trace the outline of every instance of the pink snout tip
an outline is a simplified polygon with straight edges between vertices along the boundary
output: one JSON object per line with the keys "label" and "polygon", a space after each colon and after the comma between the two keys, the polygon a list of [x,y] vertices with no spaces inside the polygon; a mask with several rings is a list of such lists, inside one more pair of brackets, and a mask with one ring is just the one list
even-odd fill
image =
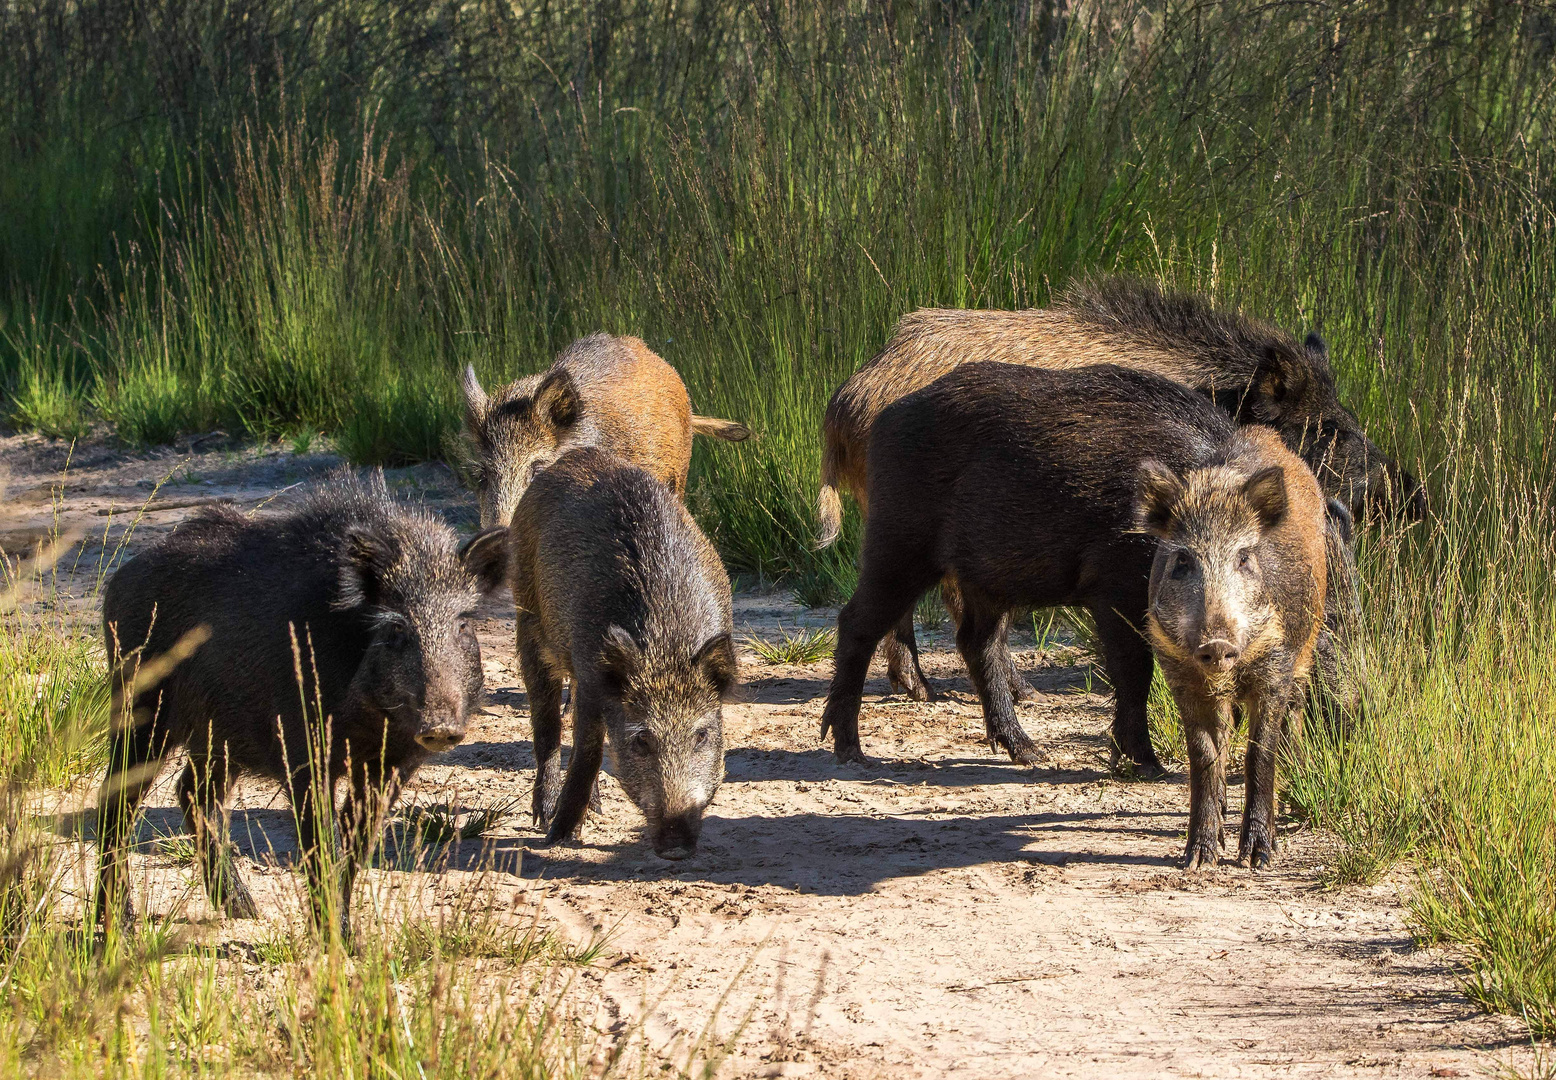
{"label": "pink snout tip", "polygon": [[1239,657],[1239,651],[1233,643],[1225,639],[1218,638],[1202,643],[1196,651],[1195,656],[1201,666],[1212,672],[1224,673],[1233,669]]}

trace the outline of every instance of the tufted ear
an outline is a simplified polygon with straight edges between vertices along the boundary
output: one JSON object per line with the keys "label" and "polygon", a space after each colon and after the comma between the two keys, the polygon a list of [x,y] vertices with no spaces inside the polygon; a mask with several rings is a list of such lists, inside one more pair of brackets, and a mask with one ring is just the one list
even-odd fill
{"label": "tufted ear", "polygon": [[1331,497],[1326,500],[1326,519],[1329,525],[1336,533],[1347,547],[1353,542],[1354,517],[1348,508],[1338,499]]}
{"label": "tufted ear", "polygon": [[1252,384],[1252,418],[1267,422],[1275,422],[1289,410],[1291,403],[1299,398],[1307,388],[1307,372],[1272,345],[1265,352],[1256,369]]}
{"label": "tufted ear", "polygon": [[1287,508],[1287,494],[1283,467],[1276,465],[1262,470],[1250,477],[1243,485],[1242,494],[1254,511],[1259,520],[1262,531],[1267,531],[1277,525],[1284,518]]}
{"label": "tufted ear", "polygon": [[1184,497],[1185,489],[1181,479],[1161,462],[1153,458],[1147,458],[1138,466],[1138,492],[1136,500],[1136,523],[1140,530],[1159,537],[1167,536],[1178,502]]}
{"label": "tufted ear", "polygon": [[562,368],[552,368],[537,387],[534,397],[534,409],[537,416],[547,417],[552,425],[559,430],[568,428],[577,422],[582,410],[581,401],[576,385],[568,371]]}
{"label": "tufted ear", "polygon": [[640,671],[642,659],[641,650],[628,632],[618,625],[611,625],[606,631],[602,645],[600,660],[604,682],[607,690],[616,697],[621,697]]}
{"label": "tufted ear", "polygon": [[472,364],[466,367],[462,383],[462,388],[465,405],[465,414],[467,428],[472,435],[479,435],[489,412],[489,399],[481,385]]}
{"label": "tufted ear", "polygon": [[394,549],[385,537],[367,528],[353,527],[347,531],[343,543],[343,557],[340,568],[339,595],[334,606],[338,609],[381,606],[385,590],[383,582],[394,561]]}
{"label": "tufted ear", "polygon": [[1316,332],[1310,332],[1306,337],[1304,344],[1307,351],[1315,360],[1321,361],[1327,365],[1330,359],[1328,346],[1323,337]]}
{"label": "tufted ear", "polygon": [[483,594],[491,593],[503,584],[506,579],[508,556],[507,529],[499,527],[484,530],[466,542],[459,551],[459,558],[466,568],[476,579],[478,587]]}
{"label": "tufted ear", "polygon": [[738,663],[731,635],[725,631],[712,637],[702,645],[693,659],[693,666],[704,674],[721,697],[725,696],[733,687],[738,675]]}

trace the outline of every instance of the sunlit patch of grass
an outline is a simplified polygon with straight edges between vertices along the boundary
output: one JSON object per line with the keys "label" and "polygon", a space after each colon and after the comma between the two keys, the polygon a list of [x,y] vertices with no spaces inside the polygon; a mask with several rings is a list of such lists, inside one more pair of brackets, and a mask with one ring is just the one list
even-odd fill
{"label": "sunlit patch of grass", "polygon": [[765,663],[774,665],[815,663],[832,656],[836,645],[836,630],[829,628],[799,628],[793,631],[779,626],[776,637],[747,636],[742,642]]}

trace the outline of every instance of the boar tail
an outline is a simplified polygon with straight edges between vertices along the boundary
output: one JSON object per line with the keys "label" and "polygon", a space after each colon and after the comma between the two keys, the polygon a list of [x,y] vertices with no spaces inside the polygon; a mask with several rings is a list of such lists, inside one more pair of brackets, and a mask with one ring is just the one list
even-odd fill
{"label": "boar tail", "polygon": [[821,482],[817,499],[817,512],[820,525],[820,531],[816,546],[818,550],[826,548],[836,541],[840,533],[842,521],[842,504],[838,489],[838,448],[830,430],[824,435],[825,447],[821,471]]}
{"label": "boar tail", "polygon": [[734,421],[693,415],[690,420],[693,434],[711,436],[724,441],[733,442],[743,442],[750,438],[750,432],[747,427]]}

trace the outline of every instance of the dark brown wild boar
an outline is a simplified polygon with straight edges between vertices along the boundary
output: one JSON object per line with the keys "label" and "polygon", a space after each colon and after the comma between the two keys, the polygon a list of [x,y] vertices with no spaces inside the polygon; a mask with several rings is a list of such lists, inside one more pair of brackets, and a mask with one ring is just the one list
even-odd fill
{"label": "dark brown wild boar", "polygon": [[[1310,465],[1327,493],[1339,499],[1353,514],[1399,506],[1412,518],[1424,513],[1424,497],[1418,482],[1369,440],[1350,411],[1339,401],[1324,342],[1314,334],[1304,342],[1261,321],[1213,308],[1201,297],[1163,292],[1151,283],[1111,278],[1098,284],[1073,286],[1052,308],[1016,311],[920,310],[903,317],[884,350],[835,391],[824,416],[822,480],[818,501],[822,547],[836,538],[841,521],[840,489],[850,491],[868,517],[867,443],[870,425],[887,405],[965,363],[990,361],[1057,369],[1107,363],[1148,371],[1201,391],[1238,422],[1268,424]],[[911,614],[885,644],[891,684],[923,701],[930,693],[911,657]],[[956,599],[953,581],[946,600],[955,615]],[[1012,688],[1022,695],[1030,691],[1018,677]]]}
{"label": "dark brown wild boar", "polygon": [[[537,768],[533,807],[536,823],[549,823],[548,844],[574,833],[584,817],[608,741],[615,778],[646,817],[653,846],[665,858],[680,859],[695,851],[705,809],[723,779],[722,701],[737,679],[728,577],[718,555],[672,491],[648,473],[593,447],[568,452],[533,481],[515,513],[510,531],[510,576],[516,608],[519,658],[531,712]],[[560,771],[561,689],[564,677],[573,683],[573,751],[564,784]]]}
{"label": "dark brown wild boar", "polygon": [[964,601],[956,642],[983,706],[987,733],[1021,763],[1034,762],[1037,750],[1016,719],[1003,637],[1007,612],[1016,607],[1084,606],[1095,620],[1104,667],[1115,694],[1114,744],[1149,776],[1162,772],[1147,729],[1146,706],[1154,665],[1144,631],[1153,542],[1135,528],[1136,478],[1140,462],[1152,456],[1182,471],[1198,466],[1230,441],[1237,428],[1222,411],[1187,387],[1152,374],[1111,365],[1063,371],[989,363],[966,365],[883,409],[869,442],[869,499],[857,591],[839,614],[835,673],[823,715],[822,735],[830,729],[839,761],[862,759],[857,720],[870,655],[884,634],[912,609],[919,595],[948,574],[956,576]]}
{"label": "dark brown wild boar", "polygon": [[677,372],[638,338],[595,334],[568,345],[548,370],[516,381],[487,396],[472,367],[467,367],[463,387],[466,410],[466,432],[473,450],[482,527],[506,526],[530,481],[569,449],[595,445],[645,469],[683,498],[694,434],[705,434],[736,443],[750,437],[746,427],[729,421],[692,415],[686,388]]}
{"label": "dark brown wild boar", "polygon": [[1185,862],[1187,870],[1216,865],[1222,848],[1227,758],[1237,707],[1247,714],[1246,797],[1237,858],[1256,869],[1268,866],[1275,852],[1276,755],[1312,669],[1326,605],[1326,502],[1308,466],[1286,448],[1272,429],[1251,425],[1202,466],[1186,471],[1151,458],[1141,464],[1138,515],[1141,528],[1157,539],[1149,588],[1148,635],[1181,714],[1190,760],[1190,814]]}
{"label": "dark brown wild boar", "polygon": [[[99,801],[100,868],[97,917],[105,922],[130,915],[123,847],[137,807],[166,755],[182,745],[190,757],[178,784],[178,799],[196,842],[211,903],[237,917],[255,917],[254,903],[227,855],[225,800],[234,778],[247,772],[279,782],[293,806],[316,919],[336,907],[342,933],[349,934],[349,906],[355,867],[377,837],[379,816],[423,760],[460,742],[484,686],[479,648],[470,620],[479,597],[503,583],[507,540],[501,530],[488,531],[459,548],[453,531],[427,512],[402,505],[389,494],[381,474],[364,482],[346,474],[321,485],[296,511],[255,520],[228,509],[208,509],[120,568],[108,582],[103,601],[105,643],[114,671],[115,702],[108,771]],[[344,779],[349,784],[338,831],[348,842],[341,881],[328,880],[320,802]]]}

